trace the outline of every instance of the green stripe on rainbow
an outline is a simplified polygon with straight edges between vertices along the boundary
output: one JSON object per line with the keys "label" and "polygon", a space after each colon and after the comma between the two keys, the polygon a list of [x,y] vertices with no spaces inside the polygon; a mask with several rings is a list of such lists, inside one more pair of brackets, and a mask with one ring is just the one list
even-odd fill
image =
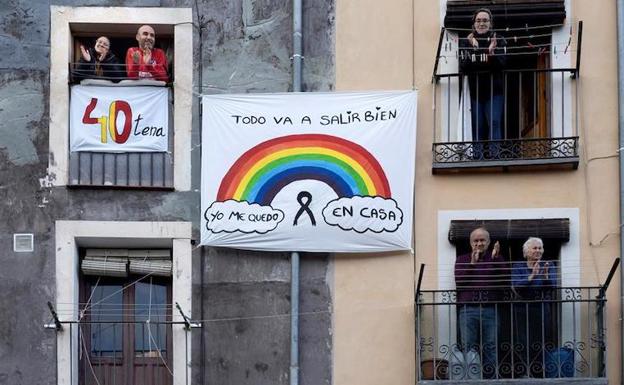
{"label": "green stripe on rainbow", "polygon": [[288,184],[298,180],[312,179],[321,181],[332,187],[339,197],[357,195],[391,197],[390,187],[384,172],[376,159],[368,151],[358,144],[338,137],[320,134],[302,134],[280,137],[263,142],[244,153],[231,167],[222,180],[217,196],[218,202],[230,199],[268,205],[279,191]]}

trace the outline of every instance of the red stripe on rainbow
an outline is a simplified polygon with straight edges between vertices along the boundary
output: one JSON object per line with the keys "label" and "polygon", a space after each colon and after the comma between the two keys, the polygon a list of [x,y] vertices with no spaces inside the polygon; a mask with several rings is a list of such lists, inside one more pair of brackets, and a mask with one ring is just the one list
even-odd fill
{"label": "red stripe on rainbow", "polygon": [[233,198],[236,191],[242,180],[251,168],[267,156],[281,150],[297,148],[327,148],[343,154],[351,158],[365,169],[377,190],[376,195],[387,198],[391,197],[390,186],[383,170],[374,156],[363,147],[358,144],[335,136],[320,134],[299,134],[280,137],[263,142],[245,152],[231,167],[222,180],[217,196],[217,201],[224,201]]}

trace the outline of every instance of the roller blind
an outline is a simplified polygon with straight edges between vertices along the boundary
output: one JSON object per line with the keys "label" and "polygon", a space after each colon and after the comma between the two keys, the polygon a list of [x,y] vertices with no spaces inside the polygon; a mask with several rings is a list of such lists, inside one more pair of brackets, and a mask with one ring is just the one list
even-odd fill
{"label": "roller blind", "polygon": [[476,227],[484,227],[489,231],[491,239],[524,240],[531,236],[538,237],[545,239],[558,240],[564,242],[568,242],[570,237],[570,222],[568,218],[555,218],[553,219],[489,220],[452,220],[450,226],[448,238],[451,243],[465,242],[469,241],[470,234]]}
{"label": "roller blind", "polygon": [[565,4],[565,0],[448,0],[444,22],[444,26],[451,29],[456,28],[470,28],[472,23],[471,20],[473,13],[480,8],[488,8],[493,14],[494,24],[494,28],[514,28],[527,26],[531,27],[549,25],[555,25],[562,24],[566,17]]}
{"label": "roller blind", "polygon": [[166,249],[151,249],[139,250],[117,249],[87,249],[84,257],[81,263],[81,269],[84,275],[91,275],[121,277],[126,277],[130,274],[143,275],[172,276],[172,263],[170,250]]}

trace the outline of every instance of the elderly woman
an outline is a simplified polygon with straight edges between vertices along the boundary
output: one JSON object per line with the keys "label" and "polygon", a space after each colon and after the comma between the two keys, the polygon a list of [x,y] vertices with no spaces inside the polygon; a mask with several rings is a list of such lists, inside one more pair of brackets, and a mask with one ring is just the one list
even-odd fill
{"label": "elderly woman", "polygon": [[523,376],[542,377],[544,362],[543,354],[546,350],[548,343],[552,339],[550,335],[551,315],[551,303],[546,301],[553,299],[551,292],[557,281],[556,267],[554,263],[541,260],[544,252],[543,241],[539,238],[529,237],[523,246],[523,255],[526,261],[514,262],[512,268],[512,287],[519,302],[514,304],[514,343],[520,347],[519,356],[515,362],[515,371],[517,375]]}
{"label": "elderly woman", "polygon": [[125,72],[121,67],[118,59],[110,50],[110,40],[105,36],[100,36],[96,41],[94,47],[86,49],[83,45],[80,45],[81,56],[75,73],[75,78],[79,81],[83,79],[92,78],[112,80],[125,76]]}

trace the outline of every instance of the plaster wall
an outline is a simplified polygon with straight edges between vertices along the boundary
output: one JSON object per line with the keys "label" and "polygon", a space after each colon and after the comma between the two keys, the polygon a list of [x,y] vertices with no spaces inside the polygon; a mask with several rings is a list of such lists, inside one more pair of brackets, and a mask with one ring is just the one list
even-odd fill
{"label": "plaster wall", "polygon": [[[417,271],[421,262],[427,265],[423,288],[438,288],[438,216],[441,211],[452,210],[575,208],[579,210],[579,229],[581,284],[600,284],[605,280],[610,267],[619,252],[617,141],[616,11],[614,2],[606,0],[593,2],[569,0],[570,22],[584,21],[581,77],[579,81],[581,160],[578,170],[522,173],[502,173],[443,175],[432,175],[433,107],[434,86],[431,80],[441,22],[440,2],[427,0],[395,1],[385,4],[346,0],[338,3],[336,26],[336,89],[409,89],[413,87],[419,89],[417,132],[415,214],[415,256],[369,256],[365,258],[336,258],[335,280],[336,292],[335,299],[334,376],[336,384],[386,382],[409,384],[414,382],[414,357],[413,324],[401,321],[414,315],[406,304],[413,299],[415,276],[405,276],[404,271]],[[619,284],[615,278],[608,291],[608,373],[610,382],[618,383],[620,357]],[[375,323],[364,321],[358,312],[341,310],[359,306],[371,310],[381,292],[390,303],[405,301],[404,314],[390,311],[380,314]],[[384,358],[367,360],[367,365],[360,364],[367,357]]]}
{"label": "plaster wall", "polygon": [[[227,0],[204,2],[169,0],[120,1],[116,0],[31,2],[20,0],[9,0],[0,5],[0,190],[0,280],[0,342],[0,384],[57,384],[56,332],[42,328],[51,319],[45,302],[55,303],[57,278],[55,270],[55,221],[124,222],[188,222],[192,224],[192,239],[199,236],[200,126],[199,93],[273,92],[288,91],[291,83],[291,6],[288,0]],[[195,25],[185,24],[177,27],[191,30],[192,39],[177,42],[193,53],[187,63],[175,63],[176,68],[185,68],[180,84],[175,85],[176,100],[189,112],[175,123],[188,137],[176,151],[184,152],[176,172],[185,176],[175,191],[68,188],[57,182],[49,167],[63,153],[51,156],[50,133],[56,128],[50,108],[51,84],[59,74],[50,71],[53,60],[68,60],[52,57],[51,43],[65,45],[69,36],[67,30],[55,31],[51,21],[51,6],[59,7],[76,21],[98,21],[98,12],[104,12],[103,19],[115,18],[121,22],[140,22],[140,14],[158,13],[160,8],[183,8],[175,13],[189,15]],[[192,247],[192,317],[204,321],[204,328],[192,332],[192,384],[287,384],[289,369],[289,297],[290,265],[287,254],[254,253]],[[331,320],[330,259],[325,255],[303,255],[301,263],[301,310],[309,314],[301,318],[301,351],[300,376],[302,384],[331,384]],[[304,11],[304,90],[325,91],[334,89],[334,6],[331,0],[305,4]],[[30,253],[13,253],[13,233],[34,233],[34,251]],[[94,246],[115,246],[115,239],[99,240],[93,234]],[[145,21],[151,23],[170,22],[165,14]],[[102,7],[141,7],[126,13]],[[203,26],[201,47],[198,25]],[[203,77],[202,86],[198,84],[200,71]],[[59,91],[64,96],[66,82]]]}

